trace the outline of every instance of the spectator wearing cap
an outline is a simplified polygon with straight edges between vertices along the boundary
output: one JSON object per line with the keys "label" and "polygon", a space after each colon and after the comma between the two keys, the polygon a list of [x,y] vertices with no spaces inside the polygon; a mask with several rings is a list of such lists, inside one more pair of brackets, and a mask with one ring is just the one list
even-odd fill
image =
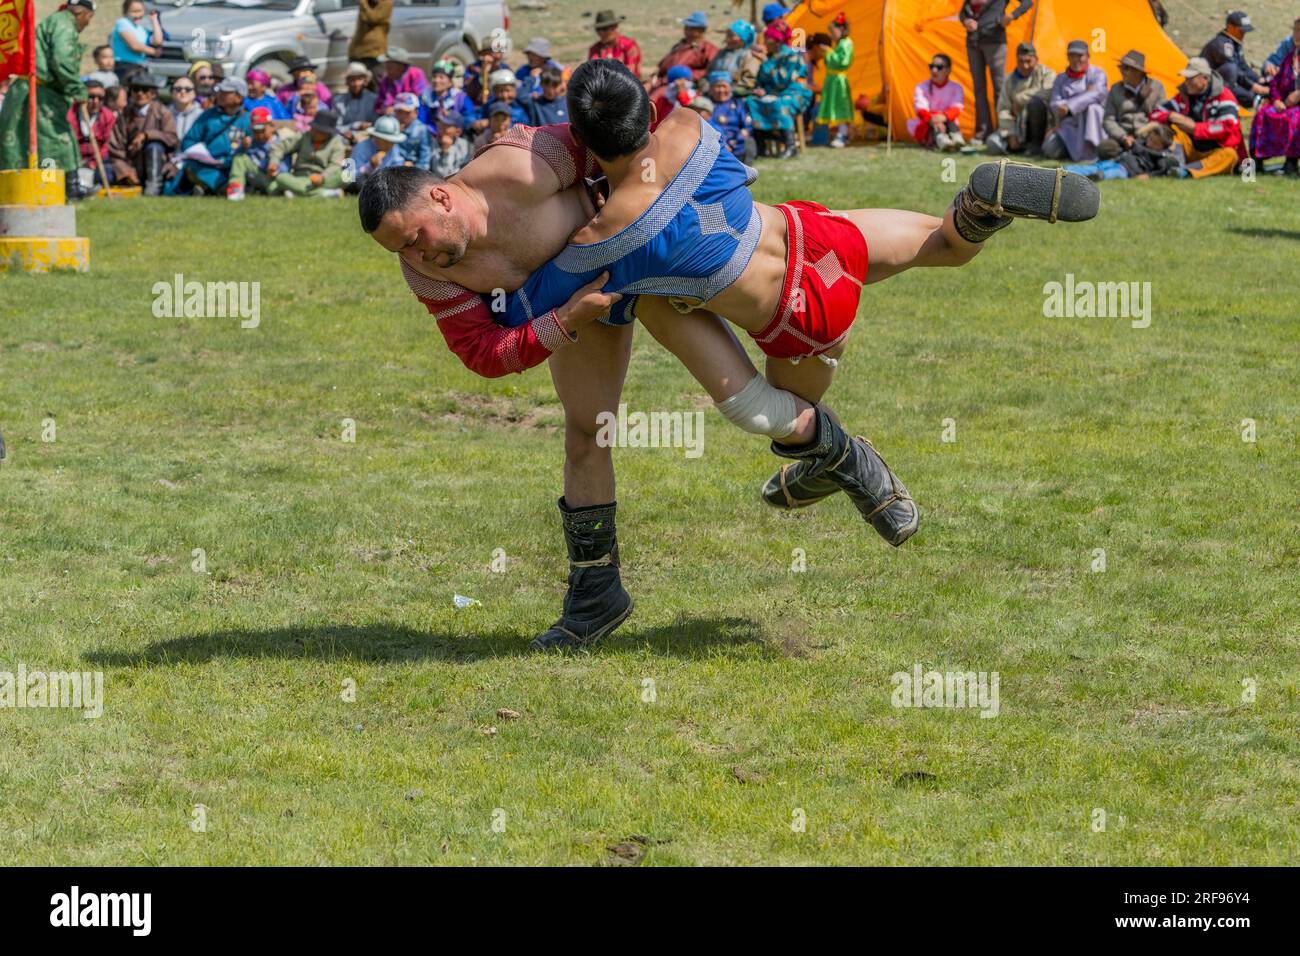
{"label": "spectator wearing cap", "polygon": [[764,6],[761,14],[761,18],[765,28],[778,21],[783,21],[789,9],[783,4],[778,2],[770,2]]}
{"label": "spectator wearing cap", "polygon": [[1262,68],[1264,78],[1270,78],[1277,73],[1286,59],[1300,44],[1300,16],[1293,23],[1291,35],[1283,39],[1277,48],[1266,60]]}
{"label": "spectator wearing cap", "polygon": [[348,45],[348,60],[363,63],[368,69],[373,70],[388,47],[388,37],[393,9],[393,0],[358,0],[358,12],[353,34]]}
{"label": "spectator wearing cap", "polygon": [[972,143],[980,146],[995,127],[988,94],[988,84],[992,84],[994,104],[998,100],[1005,73],[1007,35],[1006,28],[1012,22],[1029,12],[1033,4],[1032,0],[1018,0],[1015,10],[1008,13],[1008,0],[965,0],[958,15],[966,31],[966,47],[975,98],[976,128]]}
{"label": "spectator wearing cap", "polygon": [[997,103],[998,129],[986,139],[986,149],[993,154],[1024,153],[1031,156],[1041,155],[1043,142],[1048,126],[1048,106],[1056,73],[1040,62],[1034,44],[1022,41],[1017,47],[1015,68],[1004,79]]}
{"label": "spectator wearing cap", "polygon": [[1187,162],[1180,175],[1199,179],[1232,171],[1246,156],[1239,119],[1239,103],[1222,78],[1203,57],[1194,57],[1179,75],[1184,78],[1176,94],[1151,113],[1151,120],[1170,126],[1176,142],[1183,149]]}
{"label": "spectator wearing cap", "polygon": [[1269,91],[1268,85],[1260,75],[1247,61],[1244,54],[1244,36],[1255,29],[1248,15],[1240,11],[1228,13],[1224,28],[1202,48],[1200,54],[1224,81],[1241,106],[1252,107],[1259,98],[1267,96]]}
{"label": "spectator wearing cap", "polygon": [[1121,82],[1112,86],[1108,92],[1103,113],[1103,125],[1106,138],[1097,147],[1097,155],[1103,159],[1114,159],[1123,151],[1131,148],[1138,142],[1137,131],[1148,123],[1150,112],[1165,101],[1167,96],[1162,83],[1147,74],[1144,53],[1131,49],[1120,61]]}
{"label": "spectator wearing cap", "polygon": [[766,140],[778,139],[785,144],[780,158],[790,159],[797,155],[798,147],[795,130],[795,118],[807,109],[812,97],[808,81],[808,67],[803,55],[791,48],[792,30],[784,20],[776,20],[763,31],[768,56],[758,73],[757,84],[748,103],[754,130]]}
{"label": "spectator wearing cap", "polygon": [[270,107],[260,106],[251,110],[249,116],[250,134],[245,136],[232,159],[229,181],[226,188],[226,199],[234,201],[244,200],[246,190],[250,189],[256,192],[266,193],[271,181],[267,172],[270,160],[270,149],[276,138],[276,129]]}
{"label": "spectator wearing cap", "polygon": [[312,80],[312,75],[308,73],[297,92],[290,100],[287,107],[295,128],[300,132],[304,132],[310,128],[318,112],[326,108],[321,104],[317,91],[317,84]]}
{"label": "spectator wearing cap", "polygon": [[405,137],[401,150],[405,164],[428,169],[431,161],[431,132],[418,118],[420,106],[419,99],[415,94],[407,92],[398,95],[394,105],[393,115]]}
{"label": "spectator wearing cap", "polygon": [[432,152],[431,171],[445,179],[458,172],[470,161],[471,153],[470,142],[463,136],[467,120],[459,113],[452,112],[447,114],[439,122],[437,128],[437,142]]}
{"label": "spectator wearing cap", "polygon": [[421,96],[421,108],[419,116],[421,122],[431,129],[439,125],[446,116],[452,113],[458,113],[462,118],[462,125],[476,118],[477,109],[465,93],[453,85],[453,76],[454,66],[450,61],[442,60],[434,63],[430,73],[430,86]]}
{"label": "spectator wearing cap", "polygon": [[164,35],[156,10],[146,15],[146,9],[142,0],[124,0],[122,7],[122,17],[115,22],[111,36],[111,44],[114,56],[114,69],[124,86],[130,74],[146,69],[149,58],[156,58],[161,55]]}
{"label": "spectator wearing cap", "polygon": [[259,107],[264,107],[269,110],[274,120],[285,120],[291,118],[291,113],[284,103],[268,90],[273,81],[268,73],[259,69],[250,69],[245,75],[248,92],[243,107],[250,112]]}
{"label": "spectator wearing cap", "polygon": [[404,154],[402,147],[407,142],[407,136],[401,129],[398,120],[393,116],[383,116],[376,119],[368,136],[353,148],[350,160],[354,180],[349,185],[349,191],[357,191],[369,175],[379,169],[397,166],[412,165]]}
{"label": "spectator wearing cap", "polygon": [[529,119],[529,125],[536,126],[554,125],[568,123],[569,119],[566,95],[566,83],[563,71],[557,66],[548,66],[543,69],[540,78],[541,95],[525,104]]}
{"label": "spectator wearing cap", "polygon": [[1104,104],[1108,91],[1108,84],[1104,70],[1091,65],[1088,44],[1081,40],[1073,40],[1067,46],[1067,70],[1055,78],[1049,105],[1049,131],[1044,141],[1044,154],[1051,159],[1091,160],[1097,157],[1096,147],[1105,137],[1103,124]]}
{"label": "spectator wearing cap", "polygon": [[621,35],[619,25],[626,17],[615,14],[613,10],[602,10],[597,12],[593,25],[598,37],[597,41],[589,48],[588,59],[615,59],[625,64],[634,75],[640,78],[641,74],[642,53],[638,43],[634,39]]}
{"label": "spectator wearing cap", "polygon": [[752,132],[753,127],[746,101],[734,95],[732,76],[727,70],[717,70],[708,75],[709,99],[714,103],[710,123],[721,132],[725,146],[737,158],[745,162],[752,162],[757,152]]}
{"label": "spectator wearing cap", "polygon": [[274,93],[286,109],[290,109],[290,103],[297,94],[304,83],[310,83],[315,86],[318,102],[328,110],[332,105],[332,95],[324,83],[318,80],[314,63],[306,56],[297,56],[288,64],[292,79],[278,88]]}
{"label": "spectator wearing cap", "polygon": [[355,61],[349,64],[345,76],[346,91],[335,97],[334,110],[338,116],[340,134],[348,142],[354,142],[356,132],[369,128],[375,118],[375,108],[377,101],[377,94],[368,87],[372,73],[363,63]]}
{"label": "spectator wearing cap", "polygon": [[490,90],[488,78],[502,66],[502,53],[496,49],[491,40],[486,39],[480,44],[476,62],[466,67],[462,79],[462,90],[474,105],[475,110],[482,114],[485,120],[484,109],[490,96]]}
{"label": "spectator wearing cap", "polygon": [[242,79],[232,77],[221,80],[214,88],[215,105],[202,113],[181,141],[182,155],[201,145],[206,155],[204,159],[187,159],[179,174],[168,187],[168,194],[224,194],[236,147],[251,133],[250,114],[242,106],[248,89]]}
{"label": "spectator wearing cap", "polygon": [[113,166],[114,183],[143,186],[145,196],[161,195],[166,182],[177,172],[169,161],[169,155],[178,143],[174,120],[169,109],[158,101],[158,91],[162,84],[162,80],[148,72],[140,71],[130,74],[130,104],[125,112],[117,118],[110,137],[109,156]]}
{"label": "spectator wearing cap", "polygon": [[[342,187],[346,184],[344,169],[346,149],[342,139],[337,133],[337,117],[332,111],[322,110],[316,115],[310,128],[304,132],[294,132],[283,138],[278,138],[270,145],[267,174],[271,181],[267,188],[268,195],[284,195],[287,199],[299,196],[317,196],[325,198],[337,198],[342,196]],[[282,169],[283,161],[287,157],[292,157],[292,173]]]}
{"label": "spectator wearing cap", "polygon": [[541,77],[543,68],[550,67],[563,71],[562,65],[552,58],[552,50],[550,41],[542,37],[533,37],[523,51],[527,61],[516,70],[516,77],[518,81],[518,98],[526,104],[530,100],[541,96]]}
{"label": "spectator wearing cap", "polygon": [[1065,165],[1066,170],[1098,181],[1130,178],[1143,179],[1162,176],[1181,176],[1186,163],[1182,147],[1174,142],[1172,128],[1159,123],[1151,122],[1138,127],[1134,132],[1133,142],[1113,158],[1103,159],[1093,163]]}
{"label": "spectator wearing cap", "polygon": [[377,114],[392,113],[398,96],[405,93],[412,94],[418,99],[428,87],[428,82],[422,70],[410,64],[410,55],[401,47],[390,47],[381,61],[382,73],[378,78],[376,110]]}
{"label": "spectator wearing cap", "polygon": [[930,59],[929,67],[930,77],[914,88],[914,103],[915,117],[907,121],[907,132],[921,147],[954,152],[964,146],[964,138],[959,127],[959,118],[964,108],[964,92],[960,84],[951,80],[952,59],[946,54],[936,53]]}
{"label": "spectator wearing cap", "polygon": [[487,145],[500,139],[510,128],[513,124],[512,112],[507,104],[499,102],[488,108],[487,115],[488,126],[478,133],[473,140],[473,153]]}
{"label": "spectator wearing cap", "polygon": [[689,14],[682,22],[684,36],[669,51],[660,62],[651,88],[661,86],[668,82],[667,73],[674,66],[685,66],[691,69],[693,80],[702,81],[718,51],[717,47],[705,39],[709,20],[704,12],[696,11]]}
{"label": "spectator wearing cap", "polygon": [[517,80],[514,74],[509,69],[503,68],[492,73],[489,78],[491,93],[484,114],[497,104],[505,104],[511,109],[512,123],[528,125],[530,117],[518,99]]}
{"label": "spectator wearing cap", "polygon": [[[98,168],[102,164],[111,181],[112,177],[108,154],[109,142],[117,117],[115,112],[105,107],[105,86],[100,80],[88,79],[85,83],[87,93],[84,101],[76,101],[69,110],[67,119],[80,155],[80,167],[92,170],[94,179],[98,179]],[[85,118],[80,109],[81,102],[85,103]],[[98,161],[96,157],[96,149],[94,143],[98,146]]]}

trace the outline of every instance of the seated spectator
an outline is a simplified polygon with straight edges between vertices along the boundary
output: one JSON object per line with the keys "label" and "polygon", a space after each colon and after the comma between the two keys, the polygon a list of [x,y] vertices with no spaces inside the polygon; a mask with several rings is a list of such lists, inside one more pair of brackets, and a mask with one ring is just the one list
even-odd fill
{"label": "seated spectator", "polygon": [[908,133],[921,147],[946,151],[956,151],[964,145],[964,138],[959,127],[958,120],[964,107],[964,94],[961,85],[951,81],[952,60],[947,54],[937,53],[929,60],[930,78],[918,84],[914,91],[915,118],[907,120]]}
{"label": "seated spectator", "polygon": [[756,32],[753,26],[744,20],[735,20],[724,30],[724,46],[714,57],[708,67],[708,74],[711,75],[719,71],[726,71],[732,78],[733,89],[747,69],[751,71],[750,89],[762,60],[751,51],[756,39]]}
{"label": "seated spectator", "polygon": [[226,189],[226,199],[233,201],[244,200],[246,189],[266,194],[271,181],[267,171],[269,164],[271,146],[276,138],[276,129],[271,109],[265,106],[260,106],[251,110],[249,116],[250,134],[244,137],[232,159],[229,180]]}
{"label": "seated spectator", "polygon": [[248,89],[241,78],[232,77],[219,82],[214,89],[215,105],[202,113],[181,141],[181,155],[186,159],[183,168],[167,189],[169,196],[193,193],[200,195],[225,193],[236,145],[251,133],[249,113],[242,107]]}
{"label": "seated spectator", "polygon": [[517,80],[514,73],[507,69],[502,68],[492,73],[489,79],[491,90],[491,94],[486,108],[490,111],[493,106],[500,102],[511,108],[512,122],[527,125],[529,121],[529,117],[522,104],[518,101],[517,92]]}
{"label": "seated spectator", "polygon": [[[267,187],[267,195],[282,195],[288,198],[303,196],[338,198],[343,195],[345,148],[342,138],[337,133],[337,117],[332,111],[321,110],[315,117],[311,126],[306,132],[293,132],[271,143],[266,171],[270,181]],[[292,157],[292,173],[281,169],[285,157]]]}
{"label": "seated spectator", "polygon": [[215,70],[210,62],[206,60],[197,60],[192,62],[187,74],[195,85],[196,93],[196,99],[202,109],[207,110],[215,105],[215,86],[217,82]]}
{"label": "seated spectator", "polygon": [[164,36],[157,12],[153,11],[146,16],[146,9],[142,0],[125,0],[122,7],[123,16],[115,22],[111,35],[111,43],[114,60],[114,70],[122,84],[128,86],[127,79],[134,72],[147,70],[148,60],[160,56]]}
{"label": "seated spectator", "polygon": [[169,155],[179,143],[171,111],[157,100],[162,81],[148,72],[139,71],[131,74],[130,91],[131,103],[126,112],[117,117],[110,139],[109,153],[113,167],[113,182],[133,186],[142,185],[146,196],[160,196],[166,183],[176,170],[169,162]]}
{"label": "seated spectator", "polygon": [[182,141],[203,111],[197,101],[195,83],[187,76],[176,77],[172,83],[170,108],[175,123],[178,139]]}
{"label": "seated spectator", "polygon": [[620,34],[619,25],[626,17],[616,15],[611,9],[597,12],[593,25],[598,37],[597,42],[589,48],[588,59],[615,59],[624,63],[635,76],[641,77],[642,52],[636,41]]}
{"label": "seated spectator", "polygon": [[803,56],[788,45],[793,32],[784,20],[776,20],[764,31],[767,58],[757,76],[757,85],[748,104],[755,134],[765,134],[765,139],[778,140],[785,145],[779,158],[788,159],[798,155],[795,118],[806,110],[812,96],[808,81],[807,65]]}
{"label": "seated spectator", "polygon": [[418,99],[428,87],[428,82],[423,72],[417,67],[410,65],[410,55],[401,47],[390,47],[381,61],[382,74],[378,77],[376,110],[377,114],[392,113],[398,96],[404,93],[410,93]]}
{"label": "seated spectator", "polygon": [[488,78],[502,66],[502,53],[494,48],[490,40],[485,39],[477,52],[477,60],[466,67],[462,79],[462,89],[474,106],[476,111],[482,112],[490,95]]}
{"label": "seated spectator", "polygon": [[476,136],[473,142],[473,152],[477,151],[490,143],[495,142],[505,135],[513,123],[511,108],[503,102],[499,102],[488,108],[488,126]]}
{"label": "seated spectator", "polygon": [[1051,159],[1091,160],[1095,158],[1097,146],[1105,137],[1103,124],[1104,104],[1108,90],[1108,83],[1104,70],[1091,65],[1088,44],[1076,39],[1067,45],[1067,70],[1055,78],[1049,105],[1049,130],[1044,142],[1044,154]]}
{"label": "seated spectator", "polygon": [[697,95],[690,68],[683,64],[669,68],[666,85],[659,87],[651,97],[652,105],[655,112],[655,123],[661,122],[676,106],[687,106]]}
{"label": "seated spectator", "polygon": [[377,94],[368,88],[371,77],[370,70],[361,62],[351,62],[348,67],[345,75],[346,91],[335,97],[334,109],[339,119],[339,132],[349,144],[355,141],[357,132],[367,129],[372,125],[376,115]]}
{"label": "seated spectator", "polygon": [[1283,39],[1274,53],[1269,56],[1264,63],[1262,71],[1265,78],[1270,79],[1280,68],[1283,62],[1293,50],[1300,46],[1300,16],[1294,21],[1291,35]]}
{"label": "seated spectator", "polygon": [[377,118],[370,130],[370,134],[353,148],[350,160],[353,171],[352,181],[349,185],[349,191],[358,191],[368,176],[379,169],[397,166],[411,165],[401,148],[408,138],[402,131],[398,121],[394,116],[382,116]]}
{"label": "seated spectator", "polygon": [[[115,62],[115,58],[111,44],[104,44],[94,48],[92,54],[92,58],[95,65],[95,72],[103,73],[106,72],[114,72]],[[104,84],[106,88],[110,84]]]}
{"label": "seated spectator", "polygon": [[1096,181],[1133,178],[1140,179],[1163,176],[1180,176],[1186,161],[1182,147],[1175,143],[1172,128],[1158,123],[1147,123],[1133,132],[1131,144],[1114,156],[1086,164],[1066,165],[1064,169],[1090,178]]}
{"label": "seated spectator", "polygon": [[559,70],[563,73],[563,66],[553,59],[550,41],[542,37],[536,37],[530,40],[524,51],[526,62],[515,71],[518,82],[518,98],[526,106],[529,100],[540,97],[541,93],[541,77],[543,69],[549,67]]}
{"label": "seated spectator", "polygon": [[412,93],[403,93],[398,95],[393,114],[405,138],[401,145],[401,151],[406,165],[412,165],[427,170],[431,162],[432,137],[429,129],[418,120],[419,104],[418,97]]}
{"label": "seated spectator", "polygon": [[276,89],[275,94],[285,108],[291,110],[290,104],[304,83],[310,83],[316,88],[317,100],[327,110],[332,107],[332,96],[325,84],[318,81],[315,64],[304,55],[293,58],[289,66],[291,80]]}
{"label": "seated spectator", "polygon": [[1282,174],[1290,176],[1300,176],[1300,47],[1293,46],[1271,78],[1268,102],[1256,113],[1252,126],[1253,154],[1260,160],[1280,156],[1285,158]]}
{"label": "seated spectator", "polygon": [[462,168],[470,161],[471,153],[470,142],[463,137],[467,122],[462,115],[453,112],[446,115],[437,125],[438,140],[432,153],[431,171],[444,178],[451,176]]}
{"label": "seated spectator", "polygon": [[[99,169],[102,164],[110,184],[112,180],[108,151],[110,138],[117,118],[116,113],[104,107],[105,89],[101,81],[87,80],[87,96],[85,101],[86,113],[90,121],[88,125],[78,103],[74,102],[68,113],[68,121],[80,154],[80,167],[92,171],[91,182],[99,183]],[[95,147],[97,143],[98,155]]]}
{"label": "seated spectator", "polygon": [[1184,79],[1175,96],[1151,112],[1152,121],[1171,126],[1175,142],[1182,147],[1187,162],[1179,175],[1201,178],[1232,171],[1245,156],[1237,99],[1204,58],[1195,57],[1180,74]]}
{"label": "seated spectator", "polygon": [[455,88],[453,84],[453,63],[443,60],[434,63],[430,73],[430,86],[421,96],[421,108],[419,116],[421,122],[431,129],[440,125],[449,114],[456,113],[462,118],[462,123],[475,119],[477,115],[477,108],[461,89]]}
{"label": "seated spectator", "polygon": [[713,104],[710,123],[722,133],[724,145],[737,158],[744,162],[753,162],[757,152],[752,133],[752,123],[746,101],[734,95],[731,74],[725,70],[719,70],[709,74],[709,98]]}
{"label": "seated spectator", "polygon": [[105,88],[105,96],[104,103],[105,107],[113,111],[116,116],[121,116],[127,107],[128,103],[128,97],[127,90],[119,86],[109,86]]}
{"label": "seated spectator", "polygon": [[1023,42],[1017,46],[1016,66],[1003,82],[996,104],[998,130],[986,139],[986,150],[993,154],[1024,153],[1030,156],[1040,156],[1048,124],[1048,105],[1056,73],[1039,62],[1035,47],[1031,43]]}
{"label": "seated spectator", "polygon": [[783,21],[788,11],[784,4],[777,2],[770,2],[764,6],[761,14],[761,18],[765,28],[775,22],[779,21]]}
{"label": "seated spectator", "polygon": [[713,102],[706,96],[702,95],[697,95],[686,107],[698,113],[707,124],[710,120],[713,112],[714,106]]}
{"label": "seated spectator", "polygon": [[1121,82],[1111,87],[1107,95],[1103,112],[1103,127],[1106,137],[1097,147],[1097,155],[1104,159],[1113,159],[1123,151],[1133,147],[1137,130],[1147,124],[1150,112],[1166,100],[1166,93],[1159,80],[1149,77],[1146,71],[1144,54],[1132,49],[1120,60]]}
{"label": "seated spectator", "polygon": [[296,130],[303,133],[310,128],[318,112],[325,109],[321,103],[317,94],[317,85],[313,78],[314,74],[307,74],[304,82],[298,91],[290,100],[287,106]]}
{"label": "seated spectator", "polygon": [[566,86],[563,71],[557,67],[545,67],[540,78],[541,95],[526,104],[529,125],[540,126],[568,123],[569,119],[566,97]]}
{"label": "seated spectator", "polygon": [[1261,98],[1268,95],[1269,88],[1257,71],[1249,64],[1244,55],[1244,38],[1246,33],[1252,32],[1254,28],[1247,13],[1237,11],[1228,14],[1224,28],[1204,46],[1199,57],[1206,59],[1241,105],[1250,108]]}
{"label": "seated spectator", "polygon": [[709,65],[718,53],[717,47],[705,39],[708,23],[706,13],[695,11],[682,20],[684,35],[670,50],[660,62],[651,86],[654,89],[667,83],[667,74],[672,67],[681,65],[691,68],[693,81],[701,82],[709,70]]}
{"label": "seated spectator", "polygon": [[268,89],[272,81],[269,74],[259,69],[250,69],[245,76],[249,96],[245,97],[244,108],[250,112],[259,107],[264,107],[269,110],[273,119],[278,120],[290,119],[293,113],[279,98],[271,94]]}

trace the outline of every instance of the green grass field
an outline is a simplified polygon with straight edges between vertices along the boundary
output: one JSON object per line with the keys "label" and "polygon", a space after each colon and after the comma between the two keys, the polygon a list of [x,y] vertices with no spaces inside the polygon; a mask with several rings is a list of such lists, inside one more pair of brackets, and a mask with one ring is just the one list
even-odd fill
{"label": "green grass field", "polygon": [[[730,429],[673,359],[640,331],[624,396],[632,410],[706,410],[704,455],[689,461],[679,448],[616,451],[625,581],[639,604],[633,618],[593,655],[534,656],[526,643],[556,616],[566,572],[554,500],[560,492],[561,412],[545,369],[490,382],[461,369],[385,254],[358,229],[354,201],[96,201],[79,207],[79,231],[92,239],[92,273],[0,277],[0,422],[10,455],[0,466],[0,669],[103,671],[104,716],[92,721],[71,710],[0,709],[0,824],[15,862],[50,864],[524,863],[1295,864],[1300,837],[1297,703],[1300,433],[1295,387],[1300,338],[1285,264],[1300,246],[1300,208],[1292,182],[1107,183],[1101,217],[1081,226],[1016,223],[966,270],[907,274],[869,289],[831,400],[849,425],[869,435],[909,484],[923,511],[922,531],[898,553],[881,543],[842,497],[793,515],[766,509],[756,490],[777,462],[761,441]],[[762,167],[758,197],[941,210],[955,190],[936,155],[857,148]],[[913,669],[999,672],[1001,712],[893,708],[891,675]],[[186,279],[260,282],[261,321],[155,318],[153,284]],[[1043,285],[1076,280],[1151,282],[1152,320],[1044,318]],[[805,549],[808,571],[791,572],[794,549]],[[508,556],[505,574],[489,569],[496,548]],[[482,604],[457,611],[457,592]]]}

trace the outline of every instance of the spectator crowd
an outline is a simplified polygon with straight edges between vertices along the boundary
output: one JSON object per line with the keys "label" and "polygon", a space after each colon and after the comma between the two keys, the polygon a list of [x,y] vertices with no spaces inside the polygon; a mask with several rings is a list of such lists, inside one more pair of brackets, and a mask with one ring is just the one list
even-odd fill
{"label": "spectator crowd", "polygon": [[[358,187],[376,169],[398,165],[425,167],[447,177],[464,166],[477,149],[502,137],[514,124],[541,125],[567,122],[566,83],[571,67],[556,60],[547,38],[532,38],[512,66],[509,41],[487,40],[468,66],[437,60],[426,74],[410,52],[386,43],[393,0],[360,0],[343,88],[332,91],[319,80],[316,64],[302,56],[286,64],[288,78],[279,84],[263,69],[225,77],[219,63],[197,60],[168,86],[147,67],[165,38],[157,16],[139,0],[125,0],[107,43],[93,49],[94,68],[67,114],[82,168],[71,191],[84,193],[104,184],[140,186],[146,195],[222,195],[233,201],[249,195],[337,197]],[[966,96],[944,52],[930,57],[928,77],[915,87],[907,133],[923,148],[1048,157],[1097,180],[1162,175],[1197,178],[1234,171],[1245,159],[1282,159],[1281,173],[1300,176],[1300,19],[1257,71],[1246,58],[1245,38],[1254,28],[1247,14],[1236,11],[1180,74],[1182,82],[1172,94],[1147,72],[1144,52],[1131,49],[1120,61],[1121,80],[1111,87],[1083,39],[1067,44],[1067,69],[1059,75],[1041,63],[1033,43],[1020,43],[1007,70],[1007,25],[1032,11],[1033,0],[964,0],[959,13],[975,88],[974,136],[968,142],[960,129]],[[742,19],[713,30],[703,11],[682,19],[682,35],[651,68],[614,10],[598,11],[588,58],[617,58],[644,80],[659,120],[675,109],[693,109],[721,132],[726,147],[743,160],[795,157],[811,140],[837,149],[846,146],[859,119],[869,128],[884,126],[883,103],[853,92],[848,75],[856,54],[846,13],[834,15],[826,32],[805,37],[789,27],[786,7],[774,1],[763,8],[761,28]],[[1249,137],[1243,131],[1243,117],[1252,116]]]}

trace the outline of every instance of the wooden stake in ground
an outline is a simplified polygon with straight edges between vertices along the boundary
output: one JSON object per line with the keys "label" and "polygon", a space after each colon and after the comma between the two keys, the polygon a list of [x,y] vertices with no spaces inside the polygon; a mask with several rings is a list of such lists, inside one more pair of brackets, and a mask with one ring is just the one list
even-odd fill
{"label": "wooden stake in ground", "polygon": [[80,105],[80,113],[83,121],[86,125],[87,133],[91,142],[96,168],[98,169],[105,193],[105,198],[111,199],[112,194],[103,164],[101,152],[94,131],[93,124],[90,120],[86,105],[83,101]]}

